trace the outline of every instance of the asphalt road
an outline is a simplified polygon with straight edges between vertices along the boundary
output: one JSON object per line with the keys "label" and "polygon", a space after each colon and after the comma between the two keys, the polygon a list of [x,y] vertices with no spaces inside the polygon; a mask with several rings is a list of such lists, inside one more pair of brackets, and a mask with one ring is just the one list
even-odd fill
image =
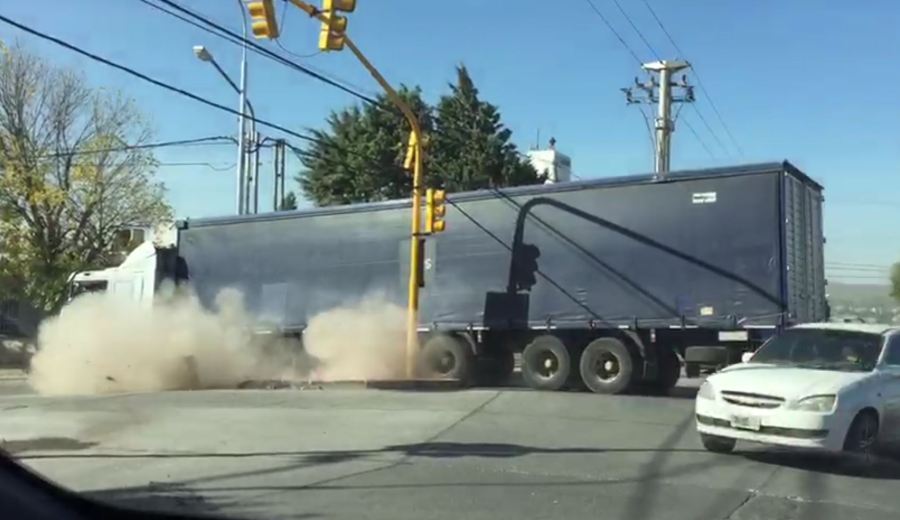
{"label": "asphalt road", "polygon": [[0,437],[22,462],[63,485],[104,500],[140,507],[251,518],[375,518],[396,519],[599,518],[622,519],[894,519],[900,515],[900,463],[879,460],[865,469],[839,459],[739,445],[739,453],[724,457],[703,451],[693,427],[691,389],[682,389],[679,397],[601,396],[584,393],[544,393],[511,388],[432,392],[410,392],[331,388],[303,390],[233,390],[54,398],[24,393],[13,379],[0,380]]}

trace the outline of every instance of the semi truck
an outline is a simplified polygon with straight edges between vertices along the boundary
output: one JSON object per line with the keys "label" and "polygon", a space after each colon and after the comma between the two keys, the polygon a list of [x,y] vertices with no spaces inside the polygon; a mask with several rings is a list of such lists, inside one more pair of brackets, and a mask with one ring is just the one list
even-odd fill
{"label": "semi truck", "polygon": [[[585,388],[598,393],[614,394],[641,389],[665,391],[675,385],[683,368],[689,376],[734,363],[782,327],[827,319],[822,224],[823,187],[787,161],[668,173],[665,177],[641,175],[449,194],[444,232],[430,236],[424,244],[419,319],[421,358],[425,371],[480,384],[497,384],[512,373],[514,355],[520,352],[522,379],[534,389]],[[139,246],[119,267],[75,273],[71,279],[73,294],[102,289],[151,306],[156,290],[167,280],[189,285],[206,306],[225,288],[238,289],[262,330],[301,337],[310,317],[372,292],[405,306],[409,263],[411,200],[395,200],[254,215],[191,219],[178,222],[173,247]]]}

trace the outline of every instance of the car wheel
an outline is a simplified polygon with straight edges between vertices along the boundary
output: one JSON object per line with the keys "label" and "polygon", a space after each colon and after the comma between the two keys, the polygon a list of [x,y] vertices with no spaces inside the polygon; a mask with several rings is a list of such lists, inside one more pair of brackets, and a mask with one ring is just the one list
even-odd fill
{"label": "car wheel", "polygon": [[615,338],[600,338],[591,342],[582,353],[579,365],[581,377],[585,385],[593,392],[604,394],[617,394],[623,392],[631,385],[634,374],[634,361],[630,352],[623,342]]}
{"label": "car wheel", "polygon": [[535,338],[524,350],[522,354],[522,376],[529,387],[540,390],[559,390],[567,383],[571,372],[571,359],[568,351],[562,341],[554,336],[546,335]]}
{"label": "car wheel", "polygon": [[706,450],[717,453],[731,453],[736,445],[736,440],[732,438],[723,437],[701,433],[700,436],[702,444]]}
{"label": "car wheel", "polygon": [[845,452],[868,455],[874,452],[877,445],[879,424],[877,414],[869,410],[863,410],[856,416],[848,429],[844,442],[843,448]]}

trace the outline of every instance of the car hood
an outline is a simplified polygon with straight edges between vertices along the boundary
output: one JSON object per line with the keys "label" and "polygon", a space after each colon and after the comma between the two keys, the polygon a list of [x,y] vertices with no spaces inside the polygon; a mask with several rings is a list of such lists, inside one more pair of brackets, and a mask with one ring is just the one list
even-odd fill
{"label": "car hood", "polygon": [[871,372],[846,372],[761,364],[748,363],[732,366],[707,378],[717,392],[725,390],[777,396],[789,400],[820,394],[835,394],[845,388],[871,376]]}

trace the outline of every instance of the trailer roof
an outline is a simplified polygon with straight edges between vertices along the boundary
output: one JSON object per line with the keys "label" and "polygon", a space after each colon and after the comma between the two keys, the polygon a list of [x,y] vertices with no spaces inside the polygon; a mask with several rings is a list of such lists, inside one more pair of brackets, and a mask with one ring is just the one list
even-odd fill
{"label": "trailer roof", "polygon": [[[552,193],[585,189],[600,186],[618,186],[648,184],[663,182],[675,182],[700,178],[723,177],[781,172],[787,172],[807,184],[822,190],[822,186],[786,160],[782,161],[710,168],[673,171],[668,174],[665,180],[658,180],[654,174],[644,174],[624,176],[593,178],[562,183],[521,186],[499,190],[506,195],[524,195],[541,193]],[[177,223],[178,229],[216,225],[223,225],[258,220],[265,221],[331,214],[340,214],[391,209],[409,206],[410,199],[399,199],[387,201],[346,205],[238,216],[234,215],[183,220]],[[453,193],[448,197],[459,202],[491,198],[496,196],[493,190],[479,190],[475,191]]]}

